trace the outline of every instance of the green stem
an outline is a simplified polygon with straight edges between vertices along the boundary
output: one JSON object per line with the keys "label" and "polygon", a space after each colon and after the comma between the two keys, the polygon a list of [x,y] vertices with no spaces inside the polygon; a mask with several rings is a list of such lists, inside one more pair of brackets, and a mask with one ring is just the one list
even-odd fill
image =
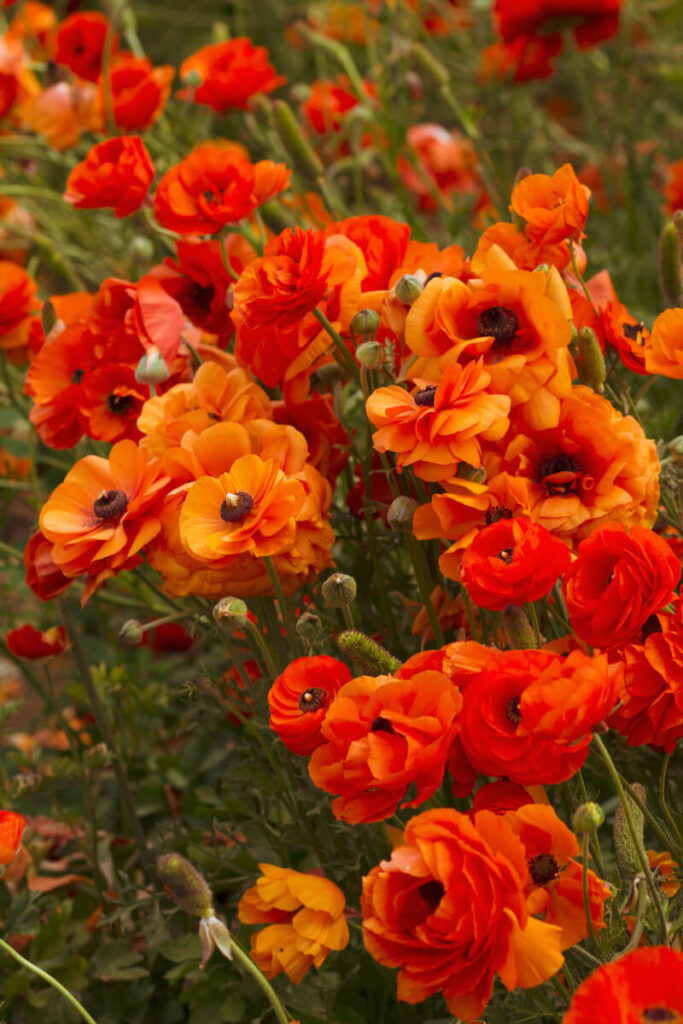
{"label": "green stem", "polygon": [[584,910],[586,917],[587,925],[591,940],[597,952],[600,952],[600,945],[594,927],[590,907],[588,888],[588,867],[589,845],[589,833],[584,833],[582,841],[582,887]]}
{"label": "green stem", "polygon": [[644,927],[644,918],[648,900],[648,890],[646,885],[639,884],[638,897],[634,930],[626,947],[615,955],[612,959],[615,960],[639,947]]}
{"label": "green stem", "polygon": [[269,645],[257,625],[248,619],[245,627],[250,635],[255,641],[265,663],[267,670],[274,679],[280,674],[272,651]]}
{"label": "green stem", "polygon": [[19,562],[23,562],[23,557],[21,552],[17,549],[1,540],[0,542],[0,554],[5,554],[9,557]]}
{"label": "green stem", "polygon": [[277,571],[270,556],[265,556],[264,561],[283,619],[285,630],[290,648],[290,653],[298,655],[299,651],[298,635],[297,635],[294,615],[290,600],[285,597]]}
{"label": "green stem", "polygon": [[344,342],[342,338],[325,315],[319,308],[315,308],[313,311],[315,317],[323,327],[333,342],[333,355],[338,364],[357,381],[360,379],[359,369],[353,357]]}
{"label": "green stem", "polygon": [[231,935],[231,946],[234,957],[254,979],[269,1001],[280,1024],[290,1024],[291,1019],[274,989],[253,961]]}
{"label": "green stem", "polygon": [[630,783],[622,777],[622,781],[625,789],[633,801],[638,807],[666,849],[670,850],[677,845],[674,838],[666,832],[660,824],[658,820],[643,801]]}
{"label": "green stem", "polygon": [[228,231],[227,228],[225,232],[219,240],[219,246],[222,262],[227,274],[234,281],[239,281],[239,276],[230,264],[229,255],[226,247]]}
{"label": "green stem", "polygon": [[[94,1018],[90,1015],[76,998],[58,981],[51,975],[25,958],[2,939],[0,939],[0,946],[6,953],[23,966],[59,991],[71,1004],[88,1024],[96,1024]],[[289,1024],[287,1018],[284,1018],[285,1024]]]}
{"label": "green stem", "polygon": [[440,649],[444,644],[444,639],[440,624],[431,599],[431,592],[428,567],[420,544],[411,534],[408,538],[408,548],[419,590],[431,625],[435,643]]}
{"label": "green stem", "polygon": [[659,798],[662,809],[668,823],[671,828],[673,833],[681,844],[683,844],[683,837],[668,806],[666,798],[666,778],[668,766],[673,754],[673,750],[665,756],[661,771],[659,786]]}
{"label": "green stem", "polygon": [[534,602],[530,602],[525,606],[527,608],[536,639],[537,647],[541,648],[543,644],[543,636],[541,632],[536,608]]}

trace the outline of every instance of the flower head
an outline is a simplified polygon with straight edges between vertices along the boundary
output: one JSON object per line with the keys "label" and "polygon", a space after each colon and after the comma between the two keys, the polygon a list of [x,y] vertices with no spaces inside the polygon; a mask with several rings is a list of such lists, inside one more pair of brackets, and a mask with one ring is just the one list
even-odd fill
{"label": "flower head", "polygon": [[351,672],[345,664],[327,655],[294,659],[280,676],[276,678],[268,694],[268,701],[270,712],[270,726],[289,749],[296,754],[310,755],[316,747],[325,742],[321,729],[328,708],[341,686],[351,679]]}
{"label": "flower head", "polygon": [[119,136],[104,141],[93,146],[84,160],[70,172],[64,197],[67,202],[80,209],[112,207],[117,217],[125,217],[141,207],[154,176],[154,166],[143,142],[138,136]]}
{"label": "flower head", "polygon": [[525,221],[525,234],[538,244],[555,244],[570,239],[577,242],[581,240],[588,213],[589,189],[579,181],[571,165],[565,164],[551,176],[543,174],[534,174],[524,177],[514,188],[511,197],[510,209]]}
{"label": "flower head", "polygon": [[185,82],[192,76],[199,76],[200,84],[195,87],[186,86],[178,95],[183,99],[189,99],[220,112],[236,108],[246,110],[253,95],[268,93],[282,85],[287,79],[277,75],[268,58],[268,52],[264,47],[254,46],[250,38],[238,37],[203,47],[182,62],[180,69],[180,78]]}
{"label": "flower head", "polygon": [[46,631],[41,631],[30,625],[25,625],[11,630],[6,634],[5,641],[8,649],[17,657],[32,660],[56,655],[64,651],[67,645],[67,640],[64,628],[60,626],[51,628]]}
{"label": "flower head", "polygon": [[683,989],[679,981],[683,975],[683,953],[666,947],[655,946],[636,949],[617,959],[600,967],[579,986],[563,1019],[563,1024],[593,1024],[597,1019],[603,1024],[679,1024],[683,1019]]}

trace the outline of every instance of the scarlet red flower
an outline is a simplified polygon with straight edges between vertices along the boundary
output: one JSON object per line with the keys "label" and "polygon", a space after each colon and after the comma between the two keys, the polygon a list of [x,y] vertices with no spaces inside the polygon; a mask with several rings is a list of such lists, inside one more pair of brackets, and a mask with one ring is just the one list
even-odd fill
{"label": "scarlet red flower", "polygon": [[268,694],[268,702],[270,710],[270,726],[293,754],[310,755],[316,747],[325,742],[321,730],[328,708],[341,686],[351,679],[351,672],[345,664],[327,656],[296,658],[274,682]]}
{"label": "scarlet red flower", "polygon": [[602,1024],[678,1024],[683,1018],[683,988],[680,981],[683,976],[683,953],[666,947],[642,947],[599,967],[596,971],[583,981],[575,993],[570,1006],[563,1019],[563,1024],[594,1024],[597,1020]]}
{"label": "scarlet red flower", "polygon": [[137,136],[119,136],[104,141],[93,146],[84,160],[72,170],[67,181],[64,200],[79,209],[111,207],[118,218],[126,216],[138,209],[143,203],[155,174],[154,166],[143,141]]}
{"label": "scarlet red flower", "polygon": [[26,377],[25,390],[35,402],[30,413],[30,419],[42,441],[50,447],[61,449],[73,447],[82,435],[86,426],[86,419],[82,409],[81,389],[84,377],[94,366],[96,359],[92,336],[83,322],[75,322],[66,326],[60,334],[48,344],[43,346],[33,360]]}
{"label": "scarlet red flower", "polygon": [[32,535],[24,549],[24,564],[26,571],[26,582],[35,594],[42,600],[48,600],[60,595],[71,585],[72,579],[63,574],[52,558],[53,544],[45,538],[41,532],[37,531]]}
{"label": "scarlet red flower", "polygon": [[9,631],[6,635],[5,641],[9,650],[18,657],[32,660],[52,656],[60,653],[67,647],[67,640],[64,628],[60,626],[51,628],[46,631],[41,631],[30,625],[25,625]]}
{"label": "scarlet red flower", "polygon": [[680,563],[665,540],[651,530],[635,526],[630,533],[619,523],[608,523],[593,532],[579,547],[577,557],[565,574],[563,588],[571,625],[579,638],[596,647],[610,647],[637,640],[647,619],[670,601],[681,574]]}
{"label": "scarlet red flower", "polygon": [[363,292],[382,290],[389,287],[390,281],[397,268],[403,264],[410,240],[410,227],[385,216],[375,215],[364,215],[350,218],[329,225],[326,231],[328,235],[340,234],[347,238],[360,248],[365,258],[367,270],[362,282]]}
{"label": "scarlet red flower", "polygon": [[27,822],[23,816],[14,812],[3,810],[0,813],[0,865],[7,866],[13,861],[20,845],[23,832]]}
{"label": "scarlet red flower", "polygon": [[35,282],[25,270],[17,264],[10,261],[0,261],[0,348],[11,357],[13,352],[20,354],[25,351],[28,341],[31,315],[36,311],[38,305],[35,298],[37,287]]}
{"label": "scarlet red flower", "polygon": [[571,556],[567,545],[555,538],[543,527],[527,518],[503,518],[481,530],[470,546],[465,550],[462,560],[462,581],[474,602],[484,608],[500,612],[509,604],[519,605],[545,597],[569,565]]}
{"label": "scarlet red flower", "polygon": [[181,90],[178,95],[183,99],[189,99],[218,111],[224,111],[235,108],[246,110],[252,96],[261,93],[269,93],[284,83],[286,78],[277,75],[269,62],[267,49],[254,46],[249,38],[239,37],[203,47],[182,62],[180,69],[180,77],[185,83],[191,75],[199,76],[200,84]]}
{"label": "scarlet red flower", "polygon": [[525,221],[525,234],[538,245],[558,243],[570,238],[577,242],[581,240],[588,213],[589,189],[580,183],[571,165],[565,164],[551,176],[543,174],[533,174],[523,178],[514,188],[511,197],[510,209]]}
{"label": "scarlet red flower", "polygon": [[498,781],[491,783],[487,783],[480,787],[473,796],[471,814],[484,810],[490,810],[497,814],[503,814],[509,811],[513,811],[526,804],[534,803],[532,796],[525,788],[517,784],[506,781]]}
{"label": "scarlet red flower", "polygon": [[[170,93],[171,83],[176,70],[170,65],[163,65],[155,68],[148,59],[127,55],[120,55],[113,63],[109,76],[114,120],[117,128],[127,131],[143,130],[155,123],[161,113]],[[100,81],[98,98],[99,114],[104,123],[106,108],[103,83]]]}
{"label": "scarlet red flower", "polygon": [[113,442],[126,438],[137,441],[142,435],[137,426],[137,419],[147,398],[149,389],[136,381],[134,373],[130,366],[125,364],[109,364],[100,366],[86,377],[82,390],[82,398],[85,417],[87,421],[86,432],[89,436],[98,440]]}
{"label": "scarlet red flower", "polygon": [[[70,14],[59,24],[56,35],[54,59],[56,63],[67,67],[79,77],[95,83],[100,75],[104,46],[110,22],[106,16],[96,11],[85,11]],[[114,33],[111,50],[115,53],[118,45],[118,35]]]}

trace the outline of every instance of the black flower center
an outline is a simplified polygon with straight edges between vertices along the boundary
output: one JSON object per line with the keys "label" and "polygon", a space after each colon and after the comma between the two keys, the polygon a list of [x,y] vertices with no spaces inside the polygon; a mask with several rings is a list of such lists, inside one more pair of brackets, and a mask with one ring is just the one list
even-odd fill
{"label": "black flower center", "polygon": [[123,514],[126,510],[128,506],[128,499],[124,492],[117,489],[102,491],[93,504],[93,511],[99,520],[108,520],[116,518]]}
{"label": "black flower center", "polygon": [[441,277],[443,272],[434,271],[429,274],[425,279],[425,287],[432,279]]}
{"label": "black flower center", "polygon": [[80,385],[81,383],[85,372],[82,368],[78,368],[73,372],[71,380],[73,384]]}
{"label": "black flower center", "polygon": [[634,324],[628,323],[623,323],[622,326],[623,333],[626,338],[639,344],[644,344],[644,336],[645,326],[643,322]]}
{"label": "black flower center", "polygon": [[131,409],[134,403],[134,399],[132,395],[119,395],[114,393],[110,393],[107,398],[107,406],[110,412],[116,415],[126,415]]}
{"label": "black flower center", "polygon": [[444,895],[445,891],[444,886],[436,878],[422,884],[418,890],[420,896],[432,912],[436,910]]}
{"label": "black flower center", "polygon": [[374,732],[383,731],[391,734],[395,734],[395,731],[390,721],[379,716],[373,720],[369,731]]}
{"label": "black flower center", "polygon": [[536,856],[528,861],[528,866],[530,875],[534,883],[538,885],[547,885],[559,876],[559,865],[553,854],[545,853]]}
{"label": "black flower center", "polygon": [[544,484],[548,496],[563,495],[576,492],[578,488],[580,473],[580,468],[577,462],[571,456],[561,453],[546,458],[540,466],[539,481]]}
{"label": "black flower center", "polygon": [[519,326],[519,321],[513,310],[503,306],[494,306],[481,312],[478,318],[478,330],[482,336],[491,336],[495,339],[495,343],[509,346],[515,337]]}
{"label": "black flower center", "polygon": [[306,690],[301,695],[298,702],[300,710],[304,712],[312,712],[316,711],[322,707],[327,703],[327,692],[321,688],[314,687]]}
{"label": "black flower center", "polygon": [[232,523],[238,523],[243,521],[247,516],[253,507],[254,503],[253,497],[246,492],[242,491],[227,494],[220,508],[220,513],[221,517],[225,522]]}
{"label": "black flower center", "polygon": [[433,407],[437,388],[437,385],[429,385],[424,388],[417,391],[413,396],[416,405],[421,406],[429,406]]}
{"label": "black flower center", "polygon": [[520,703],[520,697],[513,697],[508,702],[506,706],[506,716],[510,722],[517,726],[521,722]]}
{"label": "black flower center", "polygon": [[642,626],[642,637],[643,643],[651,635],[662,632],[662,627],[659,618],[656,614],[651,614]]}
{"label": "black flower center", "polygon": [[501,560],[503,560],[506,564],[510,564],[512,560],[514,551],[513,547],[509,547],[504,549],[499,553],[497,557]]}
{"label": "black flower center", "polygon": [[485,511],[485,521],[487,526],[505,519],[509,519],[513,518],[513,514],[511,510],[505,506],[495,506],[492,508]]}
{"label": "black flower center", "polygon": [[680,1024],[681,1020],[681,1015],[677,1012],[667,1007],[661,1006],[653,1006],[645,1009],[641,1015],[641,1020],[650,1024],[653,1022],[660,1022],[660,1024]]}
{"label": "black flower center", "polygon": [[214,299],[215,295],[215,287],[211,284],[203,286],[196,282],[192,284],[190,291],[190,301],[195,305],[204,310],[209,310]]}

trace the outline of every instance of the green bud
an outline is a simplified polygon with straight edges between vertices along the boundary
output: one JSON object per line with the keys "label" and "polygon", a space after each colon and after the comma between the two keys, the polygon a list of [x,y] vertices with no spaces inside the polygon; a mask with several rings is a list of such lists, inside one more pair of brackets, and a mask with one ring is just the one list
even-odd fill
{"label": "green bud", "polygon": [[606,376],[606,370],[605,361],[596,335],[592,328],[585,326],[578,331],[577,340],[577,346],[581,368],[583,381],[595,391],[602,392]]}
{"label": "green bud", "polygon": [[502,623],[508,647],[514,650],[534,649],[538,646],[535,634],[523,610],[518,606],[510,604],[502,612]]}
{"label": "green bud", "polygon": [[309,612],[305,612],[296,620],[296,631],[299,636],[310,643],[314,641],[320,637],[322,633],[322,622],[317,614]]}
{"label": "green bud", "polygon": [[346,630],[338,636],[336,641],[341,651],[351,659],[364,673],[376,675],[383,674],[392,674],[399,668],[401,663],[392,655],[369,637],[359,631],[351,630]]}
{"label": "green bud", "polygon": [[190,89],[195,89],[201,86],[203,80],[200,72],[196,69],[192,69],[183,77],[183,84]]}
{"label": "green bud", "polygon": [[668,443],[667,447],[676,461],[679,462],[683,457],[683,435],[680,435]]}
{"label": "green bud", "polygon": [[672,220],[680,240],[683,244],[683,210],[678,210],[673,213]]}
{"label": "green bud", "polygon": [[[628,882],[641,871],[641,863],[630,833],[624,810],[624,805],[620,802],[614,814],[613,825],[614,844],[618,868],[623,881]],[[644,817],[643,813],[627,792],[624,799],[630,813],[630,817],[633,823],[638,843],[644,856],[643,838],[644,828]],[[646,801],[646,792],[643,786],[637,783],[632,786],[643,803]]]}
{"label": "green bud", "polygon": [[358,311],[354,316],[351,322],[351,331],[354,336],[366,336],[375,334],[380,325],[380,316],[373,310],[365,308]]}
{"label": "green bud", "polygon": [[159,856],[156,863],[158,875],[171,899],[182,909],[193,916],[201,918],[210,917],[213,913],[212,905],[213,901],[211,890],[202,875],[187,859],[176,853]]}
{"label": "green bud", "polygon": [[321,589],[323,597],[327,604],[332,607],[342,607],[353,602],[356,596],[357,588],[356,582],[352,577],[342,573],[334,573],[323,582]]}
{"label": "green bud", "polygon": [[129,619],[123,625],[118,634],[121,639],[126,643],[132,646],[138,645],[142,643],[144,635],[144,631],[140,622],[134,619]]}
{"label": "green bud", "polygon": [[439,89],[449,86],[450,75],[445,66],[435,59],[431,51],[421,43],[415,42],[410,49],[410,54],[416,66],[425,78],[429,80]]}
{"label": "green bud", "polygon": [[211,33],[213,42],[218,43],[227,41],[230,37],[230,31],[228,26],[225,22],[217,21],[211,25]]}
{"label": "green bud", "polygon": [[412,523],[415,512],[419,506],[417,501],[407,496],[403,495],[398,497],[393,500],[387,512],[387,521],[390,528],[397,532],[404,532],[409,533],[412,528]]}
{"label": "green bud", "polygon": [[399,301],[405,305],[411,305],[416,300],[423,290],[423,285],[415,275],[405,274],[396,283],[394,287],[394,291]]}
{"label": "green bud", "polygon": [[308,83],[300,82],[292,86],[289,92],[290,97],[293,103],[298,104],[304,104],[309,97],[311,92],[311,88]]}
{"label": "green bud", "polygon": [[157,348],[153,348],[145,353],[141,358],[137,366],[135,373],[136,380],[140,383],[154,385],[165,381],[170,377],[170,372],[165,360]]}
{"label": "green bud", "polygon": [[275,129],[283,145],[287,151],[296,170],[306,179],[317,179],[323,171],[322,162],[305,138],[290,106],[284,100],[276,100],[273,104],[273,121]]}
{"label": "green bud", "polygon": [[483,466],[476,468],[462,461],[458,466],[457,471],[457,477],[479,483],[485,482],[486,478],[486,471]]}
{"label": "green bud", "polygon": [[224,597],[215,604],[213,610],[213,616],[216,622],[225,624],[235,629],[240,629],[244,627],[248,621],[247,606],[245,602],[241,599],[233,597]]}
{"label": "green bud", "polygon": [[380,368],[383,362],[384,352],[382,345],[375,341],[367,341],[358,346],[355,354],[360,366],[367,370],[371,370]]}
{"label": "green bud", "polygon": [[154,244],[150,238],[142,235],[135,235],[129,245],[128,251],[131,258],[137,261],[144,262],[148,262],[153,259],[155,252]]}
{"label": "green bud", "polygon": [[605,815],[600,805],[594,802],[586,802],[579,807],[575,812],[572,819],[572,827],[575,833],[580,834],[593,834],[604,823]]}
{"label": "green bud", "polygon": [[265,94],[258,94],[250,99],[250,111],[261,128],[268,130],[273,130],[273,113],[272,102]]}
{"label": "green bud", "polygon": [[683,286],[681,278],[681,241],[675,224],[671,221],[663,229],[660,236],[658,250],[658,264],[660,288],[664,300],[667,306],[677,306],[680,302],[683,295]]}
{"label": "green bud", "polygon": [[331,389],[334,384],[346,380],[347,373],[337,362],[332,362],[322,366],[315,371],[315,378],[323,389]]}
{"label": "green bud", "polygon": [[49,299],[44,302],[41,311],[41,322],[46,339],[58,321],[58,318],[54,306]]}

